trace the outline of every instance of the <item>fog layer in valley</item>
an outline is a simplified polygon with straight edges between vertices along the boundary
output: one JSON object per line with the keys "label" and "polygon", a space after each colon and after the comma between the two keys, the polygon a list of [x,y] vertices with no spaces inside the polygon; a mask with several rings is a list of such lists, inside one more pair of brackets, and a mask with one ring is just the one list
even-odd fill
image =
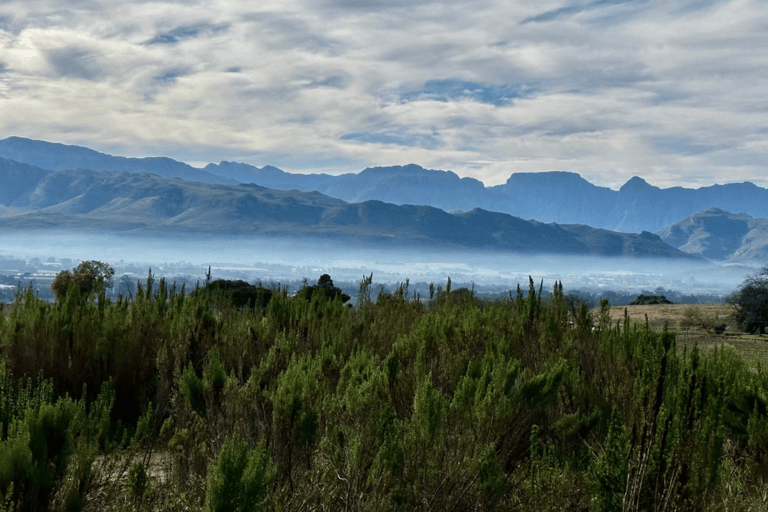
{"label": "fog layer in valley", "polygon": [[[363,244],[328,239],[252,238],[181,236],[165,237],[90,235],[37,231],[24,234],[4,234],[0,236],[0,257],[47,262],[48,274],[74,265],[77,261],[94,259],[110,263],[116,270],[116,277],[145,277],[150,266],[155,275],[168,277],[181,276],[203,280],[208,266],[212,268],[213,277],[236,278],[250,281],[283,282],[307,279],[312,282],[325,272],[338,281],[360,281],[363,275],[373,274],[376,283],[392,284],[404,281],[443,284],[450,277],[454,283],[471,283],[479,288],[514,288],[519,284],[527,287],[529,275],[549,287],[555,281],[562,281],[565,290],[611,290],[629,292],[663,288],[689,294],[728,294],[756,269],[742,266],[726,266],[704,261],[679,261],[623,258],[603,258],[521,254],[463,250],[435,250],[427,246],[403,246],[396,243]],[[15,269],[0,267],[0,275]]]}

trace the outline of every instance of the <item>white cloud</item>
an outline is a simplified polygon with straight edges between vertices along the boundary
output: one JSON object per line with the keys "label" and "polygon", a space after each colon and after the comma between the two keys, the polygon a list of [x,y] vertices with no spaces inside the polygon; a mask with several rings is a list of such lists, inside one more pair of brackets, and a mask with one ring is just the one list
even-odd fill
{"label": "white cloud", "polygon": [[6,0],[0,6],[0,137],[13,135],[80,144],[127,155],[164,154],[194,162],[240,158],[256,165],[275,164],[290,170],[348,172],[368,166],[414,163],[476,177],[490,184],[504,183],[511,172],[572,170],[595,182],[617,187],[635,174],[661,186],[752,180],[764,186],[766,88],[768,59],[762,50],[768,45],[768,16],[758,0],[709,2],[604,2],[520,1],[439,2],[295,0],[291,2],[200,1]]}

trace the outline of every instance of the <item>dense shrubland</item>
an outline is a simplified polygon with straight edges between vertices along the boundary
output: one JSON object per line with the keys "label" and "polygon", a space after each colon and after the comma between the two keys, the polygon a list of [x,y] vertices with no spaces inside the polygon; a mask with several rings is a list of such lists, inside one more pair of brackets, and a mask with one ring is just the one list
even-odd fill
{"label": "dense shrubland", "polygon": [[[0,510],[519,510],[756,510],[764,506],[768,461],[768,373],[750,371],[726,348],[707,355],[677,350],[673,332],[656,332],[643,325],[612,326],[606,302],[597,315],[567,302],[560,284],[546,300],[532,281],[526,295],[519,289],[505,300],[482,301],[467,290],[430,290],[430,297],[418,301],[404,284],[392,294],[371,298],[371,277],[362,279],[356,307],[344,305],[329,279],[293,297],[278,287],[237,308],[232,300],[244,287],[206,286],[190,293],[149,277],[131,299],[110,300],[73,286],[54,304],[22,291],[0,316]],[[164,462],[162,475],[151,469],[159,454]]]}

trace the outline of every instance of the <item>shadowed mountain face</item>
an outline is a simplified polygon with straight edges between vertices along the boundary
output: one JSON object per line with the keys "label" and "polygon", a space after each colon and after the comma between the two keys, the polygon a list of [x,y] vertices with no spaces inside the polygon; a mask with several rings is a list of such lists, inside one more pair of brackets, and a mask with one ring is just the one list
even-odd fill
{"label": "shadowed mountain face", "polygon": [[415,165],[369,168],[357,174],[344,174],[339,176],[290,174],[269,166],[261,169],[243,164],[223,163],[207,165],[205,171],[241,181],[249,181],[271,188],[307,191],[314,190],[351,202],[379,200],[396,204],[420,204],[433,206],[449,211],[467,211],[476,207],[501,212],[528,219],[565,224],[584,224],[600,228],[626,232],[657,231],[687,216],[711,207],[742,211],[754,216],[768,216],[768,191],[751,183],[717,185],[696,189],[678,187],[663,189],[651,185],[638,177],[633,178],[617,191],[593,185],[577,174],[568,172],[513,173],[504,185],[487,187],[472,178],[460,178],[452,172],[427,170]]}
{"label": "shadowed mountain face", "polygon": [[593,185],[577,174],[568,172],[522,173],[512,174],[504,185],[486,187],[478,180],[460,177],[449,171],[426,170],[416,165],[368,168],[359,173],[334,176],[325,174],[291,174],[271,166],[260,168],[241,163],[223,162],[200,169],[166,158],[127,158],[110,156],[85,148],[12,137],[0,141],[0,157],[50,170],[83,169],[155,174],[159,176],[211,183],[254,183],[268,188],[282,190],[315,191],[353,203],[375,200],[402,205],[427,205],[450,212],[469,211],[475,208],[505,213],[521,218],[563,224],[584,224],[603,229],[633,233],[644,231],[655,232],[688,216],[712,207],[742,212],[755,217],[768,217],[768,190],[749,183],[718,185],[696,189],[674,188],[660,189],[635,176],[617,191]]}
{"label": "shadowed mountain face", "polygon": [[48,170],[60,170],[83,169],[101,171],[118,171],[136,173],[150,173],[169,178],[177,178],[208,183],[236,183],[237,181],[212,174],[166,157],[138,158],[129,158],[107,155],[87,148],[33,140],[17,137],[0,140],[0,157]]}
{"label": "shadowed mountain face", "polygon": [[716,208],[711,208],[702,212],[692,215],[661,230],[657,233],[668,244],[685,252],[714,260],[764,263],[768,258],[768,219],[756,219],[744,214],[735,214]]}
{"label": "shadowed mountain face", "polygon": [[429,206],[396,205],[377,201],[350,203],[315,192],[281,191],[254,185],[221,185],[162,178],[157,175],[79,170],[51,171],[0,159],[0,183],[11,183],[0,196],[0,226],[6,229],[54,228],[111,232],[196,233],[306,237],[328,236],[349,241],[382,241],[391,244],[427,244],[431,247],[464,247],[538,253],[685,258],[692,257],[667,245],[654,235],[614,233],[582,226],[564,226],[528,221],[505,214],[476,209],[455,215]]}

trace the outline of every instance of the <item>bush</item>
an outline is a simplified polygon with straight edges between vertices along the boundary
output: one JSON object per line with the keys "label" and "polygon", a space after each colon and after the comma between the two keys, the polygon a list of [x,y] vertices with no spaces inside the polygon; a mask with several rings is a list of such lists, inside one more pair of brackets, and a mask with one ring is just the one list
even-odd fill
{"label": "bush", "polygon": [[768,265],[756,273],[748,277],[736,292],[729,296],[726,301],[735,307],[734,318],[740,327],[747,332],[764,334],[768,323]]}
{"label": "bush", "polygon": [[[95,456],[97,444],[114,399],[110,384],[105,385],[95,403],[91,405],[90,413],[86,412],[85,400],[74,401],[67,395],[54,400],[52,382],[41,380],[34,384],[29,380],[26,384],[20,383],[18,394],[13,395],[10,376],[1,362],[0,364],[0,490],[0,499],[4,498],[17,511],[48,510],[57,495],[70,507],[80,508],[90,477],[90,469]],[[76,461],[74,471],[68,471],[71,461]]]}
{"label": "bush", "polygon": [[205,502],[203,512],[254,512],[260,510],[266,498],[268,489],[275,475],[275,469],[263,442],[250,449],[236,432],[224,443],[216,462],[209,469]]}
{"label": "bush", "polygon": [[669,304],[673,304],[673,302],[669,300],[663,295],[648,295],[640,294],[635,300],[630,303],[630,305],[648,305]]}
{"label": "bush", "polygon": [[683,313],[683,318],[680,322],[680,327],[686,329],[694,327],[703,329],[710,334],[722,335],[728,325],[721,322],[718,315],[705,315],[698,306],[688,305]]}

